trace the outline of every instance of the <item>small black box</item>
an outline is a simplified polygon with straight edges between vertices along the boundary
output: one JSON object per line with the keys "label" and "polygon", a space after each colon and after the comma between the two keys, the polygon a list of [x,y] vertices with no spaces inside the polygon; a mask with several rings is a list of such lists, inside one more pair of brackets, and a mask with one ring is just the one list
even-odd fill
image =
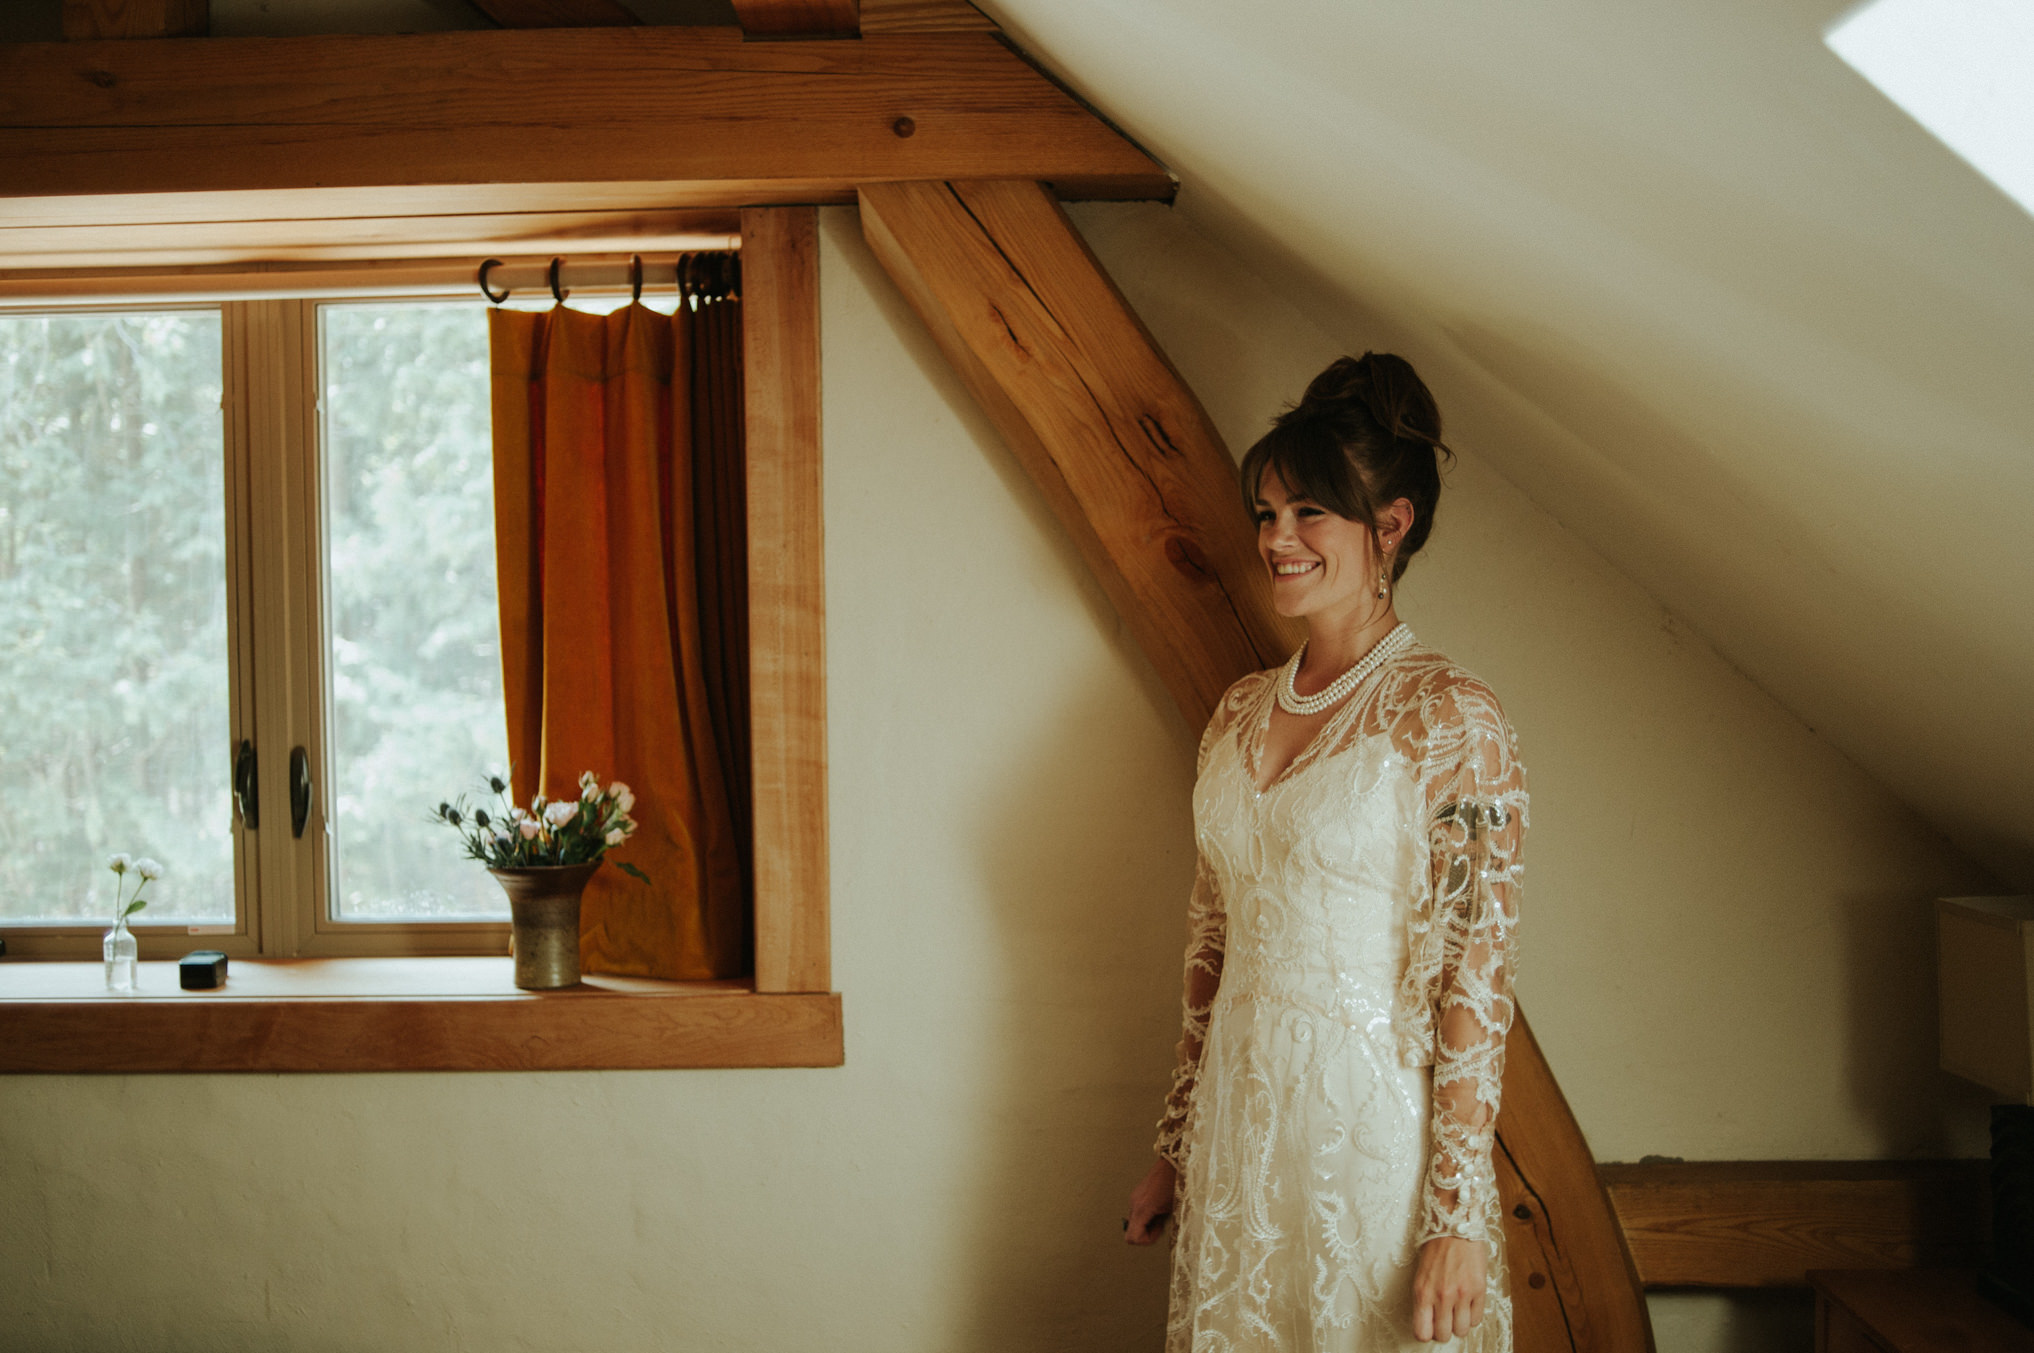
{"label": "small black box", "polygon": [[226,981],[228,961],[223,951],[199,950],[186,955],[180,962],[179,969],[180,988],[187,990],[207,990],[222,987]]}

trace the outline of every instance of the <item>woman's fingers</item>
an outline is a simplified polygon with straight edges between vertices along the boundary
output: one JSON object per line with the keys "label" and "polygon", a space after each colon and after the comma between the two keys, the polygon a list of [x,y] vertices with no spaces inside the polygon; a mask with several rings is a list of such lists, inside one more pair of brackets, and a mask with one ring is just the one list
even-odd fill
{"label": "woman's fingers", "polygon": [[1428,1291],[1416,1295],[1413,1322],[1414,1338],[1421,1341],[1441,1342],[1466,1335],[1480,1323],[1482,1302],[1480,1295],[1473,1295],[1462,1289]]}

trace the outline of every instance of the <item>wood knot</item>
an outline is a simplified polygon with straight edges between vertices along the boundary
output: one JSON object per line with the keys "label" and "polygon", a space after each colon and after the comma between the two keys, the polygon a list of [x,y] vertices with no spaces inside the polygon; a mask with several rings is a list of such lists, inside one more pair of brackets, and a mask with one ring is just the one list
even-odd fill
{"label": "wood knot", "polygon": [[89,70],[84,73],[84,78],[89,82],[100,88],[112,88],[118,83],[117,78],[112,72],[104,70]]}
{"label": "wood knot", "polygon": [[1527,1221],[1531,1220],[1533,1215],[1529,1206],[1525,1204],[1521,1203],[1514,1208],[1514,1216],[1523,1221]]}
{"label": "wood knot", "polygon": [[916,127],[915,120],[908,116],[900,116],[893,122],[892,129],[895,135],[900,138],[909,138],[915,133]]}
{"label": "wood knot", "polygon": [[1183,535],[1176,534],[1168,536],[1165,546],[1166,557],[1178,571],[1198,580],[1211,576],[1212,572],[1208,559],[1192,539]]}
{"label": "wood knot", "polygon": [[1528,1278],[1528,1286],[1536,1290],[1544,1288],[1547,1282],[1546,1275],[1538,1272],[1531,1272]]}

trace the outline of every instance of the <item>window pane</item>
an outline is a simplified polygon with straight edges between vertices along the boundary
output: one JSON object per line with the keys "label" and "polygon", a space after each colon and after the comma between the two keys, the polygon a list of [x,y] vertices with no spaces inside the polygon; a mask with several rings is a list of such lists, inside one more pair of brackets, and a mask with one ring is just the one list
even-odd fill
{"label": "window pane", "polygon": [[463,857],[455,834],[427,816],[437,802],[477,788],[483,774],[505,771],[507,756],[495,582],[487,313],[482,304],[332,304],[321,308],[330,645],[328,661],[333,758],[334,917],[358,920],[506,917],[506,898],[480,865]]}
{"label": "window pane", "polygon": [[107,852],[155,857],[166,869],[138,920],[225,923],[234,918],[220,325],[217,311],[0,317],[0,921],[112,920],[114,876],[100,866]]}

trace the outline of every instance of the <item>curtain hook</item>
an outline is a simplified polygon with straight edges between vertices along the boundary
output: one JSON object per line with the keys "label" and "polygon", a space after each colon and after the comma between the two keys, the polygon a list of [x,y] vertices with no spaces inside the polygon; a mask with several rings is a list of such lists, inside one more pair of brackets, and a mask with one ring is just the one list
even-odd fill
{"label": "curtain hook", "polygon": [[554,257],[549,268],[549,280],[550,288],[558,305],[562,306],[569,293],[569,289],[564,289],[560,286],[562,263],[562,258]]}
{"label": "curtain hook", "polygon": [[725,255],[728,284],[727,296],[731,299],[738,299],[741,292],[741,257],[738,251],[730,251]]}
{"label": "curtain hook", "polygon": [[640,254],[632,255],[631,266],[632,304],[640,303],[643,284],[643,262]]}
{"label": "curtain hook", "polygon": [[681,254],[676,264],[676,278],[680,299],[681,307],[689,307],[695,287],[695,264],[696,256],[691,250]]}
{"label": "curtain hook", "polygon": [[502,265],[502,260],[490,258],[479,264],[478,277],[479,288],[490,303],[498,306],[510,296],[510,290],[506,287],[497,296],[489,287],[488,280],[491,270]]}

